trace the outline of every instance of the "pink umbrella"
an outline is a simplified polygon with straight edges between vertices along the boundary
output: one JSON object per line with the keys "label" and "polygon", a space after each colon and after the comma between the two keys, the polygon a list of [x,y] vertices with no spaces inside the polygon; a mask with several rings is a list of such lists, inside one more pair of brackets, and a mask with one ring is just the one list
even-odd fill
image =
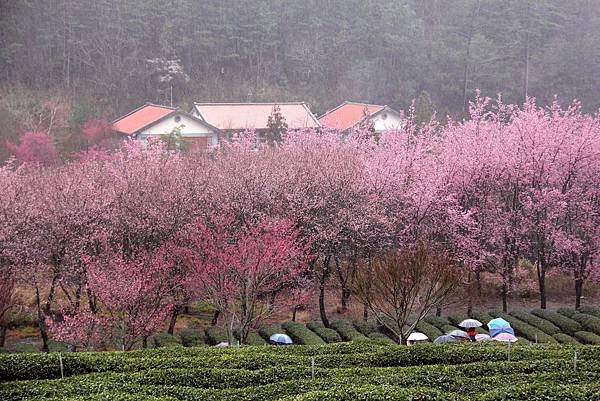
{"label": "pink umbrella", "polygon": [[510,343],[513,343],[519,340],[513,335],[508,333],[501,333],[492,338],[494,339],[493,340]]}

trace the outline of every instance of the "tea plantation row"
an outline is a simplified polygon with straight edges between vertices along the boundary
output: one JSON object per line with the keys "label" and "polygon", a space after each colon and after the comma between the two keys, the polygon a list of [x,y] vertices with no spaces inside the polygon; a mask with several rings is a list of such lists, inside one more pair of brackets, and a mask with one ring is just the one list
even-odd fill
{"label": "tea plantation row", "polygon": [[[423,345],[404,347],[367,341],[326,345],[281,347],[261,346],[223,349],[203,347],[144,350],[130,352],[72,353],[62,355],[63,370],[61,374],[58,354],[0,354],[0,399],[8,401],[23,400],[153,400],[157,401],[192,400],[381,400],[587,400],[600,398],[600,348],[554,344],[511,347],[498,343],[468,344]],[[576,368],[574,362],[575,351],[578,355]]]}

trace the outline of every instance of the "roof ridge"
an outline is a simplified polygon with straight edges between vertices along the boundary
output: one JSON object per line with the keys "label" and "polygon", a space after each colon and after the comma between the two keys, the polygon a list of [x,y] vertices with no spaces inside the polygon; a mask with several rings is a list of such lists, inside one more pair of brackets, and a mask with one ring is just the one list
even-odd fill
{"label": "roof ridge", "polygon": [[114,125],[117,122],[123,119],[148,106],[152,106],[169,109],[173,110],[174,111],[179,109],[177,108],[155,104],[148,102],[147,102],[133,110],[126,114],[119,117],[110,123]]}
{"label": "roof ridge", "polygon": [[193,105],[306,105],[306,102],[302,101],[303,102],[194,102]]}

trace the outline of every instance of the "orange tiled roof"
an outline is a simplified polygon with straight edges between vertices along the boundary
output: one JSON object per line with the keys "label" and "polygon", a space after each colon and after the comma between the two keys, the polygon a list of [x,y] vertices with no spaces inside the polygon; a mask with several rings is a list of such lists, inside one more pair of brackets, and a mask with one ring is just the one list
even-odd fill
{"label": "orange tiled roof", "polygon": [[386,107],[382,105],[375,105],[362,103],[344,102],[343,104],[329,111],[319,118],[319,121],[323,127],[342,130],[345,130],[350,128],[361,122],[366,116],[370,116],[380,111]]}
{"label": "orange tiled roof", "polygon": [[222,130],[265,129],[267,125],[268,118],[271,114],[275,105],[279,106],[281,114],[284,116],[289,129],[311,128],[315,128],[320,126],[319,122],[308,108],[305,103],[195,103],[194,106],[196,111],[200,113],[202,119],[208,123]]}
{"label": "orange tiled roof", "polygon": [[118,119],[113,122],[113,130],[124,134],[131,135],[135,134],[139,130],[174,112],[176,109],[169,107],[151,104],[147,104]]}

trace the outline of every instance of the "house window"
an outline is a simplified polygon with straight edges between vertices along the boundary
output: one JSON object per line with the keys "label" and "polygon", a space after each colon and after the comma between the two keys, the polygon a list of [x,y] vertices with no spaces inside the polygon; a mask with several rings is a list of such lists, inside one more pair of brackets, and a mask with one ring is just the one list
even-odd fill
{"label": "house window", "polygon": [[388,119],[386,118],[388,117],[387,113],[383,113],[382,116],[382,120]]}

